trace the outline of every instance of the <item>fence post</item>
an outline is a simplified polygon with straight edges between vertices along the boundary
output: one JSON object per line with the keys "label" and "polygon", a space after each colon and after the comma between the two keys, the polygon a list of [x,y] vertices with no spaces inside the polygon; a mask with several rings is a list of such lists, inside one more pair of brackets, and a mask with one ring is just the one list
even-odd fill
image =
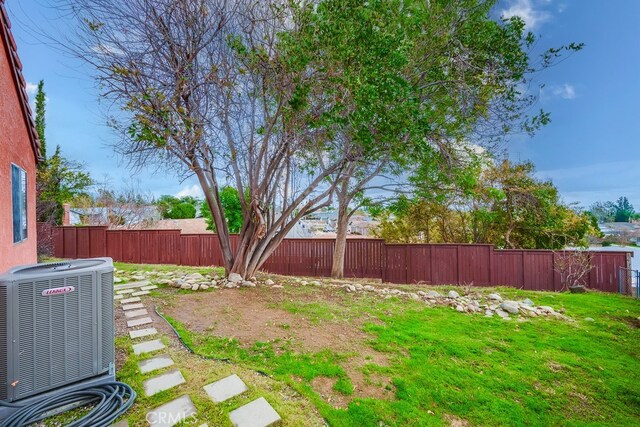
{"label": "fence post", "polygon": [[618,292],[619,294],[623,294],[622,288],[623,286],[622,281],[623,275],[623,271],[624,271],[623,267],[619,267],[619,272],[618,283],[619,281]]}

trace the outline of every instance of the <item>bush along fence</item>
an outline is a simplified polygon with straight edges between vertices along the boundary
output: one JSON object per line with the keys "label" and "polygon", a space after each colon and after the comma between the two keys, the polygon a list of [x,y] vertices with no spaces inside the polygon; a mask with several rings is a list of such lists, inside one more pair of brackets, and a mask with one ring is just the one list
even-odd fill
{"label": "bush along fence", "polygon": [[[543,250],[498,250],[489,245],[445,244],[388,244],[378,239],[349,239],[346,244],[345,277],[375,278],[394,283],[450,284],[484,286],[509,286],[530,290],[558,291],[564,289],[568,276],[589,288],[610,292],[619,292],[621,269],[630,268],[630,252],[593,252],[585,253],[566,251],[558,252]],[[105,227],[41,227],[39,229],[39,240],[52,243],[54,256],[62,258],[110,257],[119,262],[150,264],[172,264],[192,266],[219,266],[223,264],[216,234],[181,234],[179,230],[110,230]],[[275,274],[322,277],[330,276],[334,241],[330,239],[285,239],[261,269]],[[567,271],[583,269],[581,274],[567,275]],[[237,245],[237,239],[232,236],[232,245]],[[579,260],[571,263],[567,266],[567,259]]]}

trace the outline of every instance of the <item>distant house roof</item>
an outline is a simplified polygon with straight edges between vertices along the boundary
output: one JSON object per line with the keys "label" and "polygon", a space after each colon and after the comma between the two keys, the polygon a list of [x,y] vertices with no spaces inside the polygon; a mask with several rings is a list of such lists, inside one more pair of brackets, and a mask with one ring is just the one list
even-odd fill
{"label": "distant house roof", "polygon": [[10,67],[12,71],[12,77],[17,90],[23,115],[28,132],[35,158],[37,163],[42,160],[40,149],[40,143],[32,113],[29,103],[26,88],[26,82],[22,73],[22,64],[18,56],[16,43],[11,31],[11,23],[6,9],[4,4],[6,0],[0,0],[0,30],[2,33],[2,38],[5,48],[8,53],[8,59]]}
{"label": "distant house roof", "polygon": [[608,222],[599,224],[600,230],[605,234],[614,235],[612,234],[633,233],[640,233],[640,224],[636,223],[622,222]]}
{"label": "distant house roof", "polygon": [[146,221],[157,221],[161,219],[158,207],[154,205],[149,206],[136,206],[132,207],[128,206],[104,207],[74,208],[70,208],[70,225],[78,225],[86,222],[93,225],[108,225],[110,222],[110,215],[121,216],[127,225],[134,225]]}

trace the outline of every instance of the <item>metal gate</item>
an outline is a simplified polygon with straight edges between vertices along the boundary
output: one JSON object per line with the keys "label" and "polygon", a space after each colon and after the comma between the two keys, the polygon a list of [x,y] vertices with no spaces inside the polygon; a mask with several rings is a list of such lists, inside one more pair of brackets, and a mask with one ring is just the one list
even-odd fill
{"label": "metal gate", "polygon": [[618,293],[632,296],[636,298],[640,298],[640,270],[636,270],[620,267],[619,274],[619,282]]}

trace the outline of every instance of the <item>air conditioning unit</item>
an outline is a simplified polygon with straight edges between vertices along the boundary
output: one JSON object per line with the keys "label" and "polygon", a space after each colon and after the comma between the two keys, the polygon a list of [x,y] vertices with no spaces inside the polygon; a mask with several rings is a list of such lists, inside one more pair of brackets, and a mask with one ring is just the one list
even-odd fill
{"label": "air conditioning unit", "polygon": [[[0,402],[20,404],[39,399],[48,394],[59,393],[115,380],[113,265],[111,258],[97,258],[34,265],[15,268],[0,277]],[[0,404],[0,420],[8,409]]]}

